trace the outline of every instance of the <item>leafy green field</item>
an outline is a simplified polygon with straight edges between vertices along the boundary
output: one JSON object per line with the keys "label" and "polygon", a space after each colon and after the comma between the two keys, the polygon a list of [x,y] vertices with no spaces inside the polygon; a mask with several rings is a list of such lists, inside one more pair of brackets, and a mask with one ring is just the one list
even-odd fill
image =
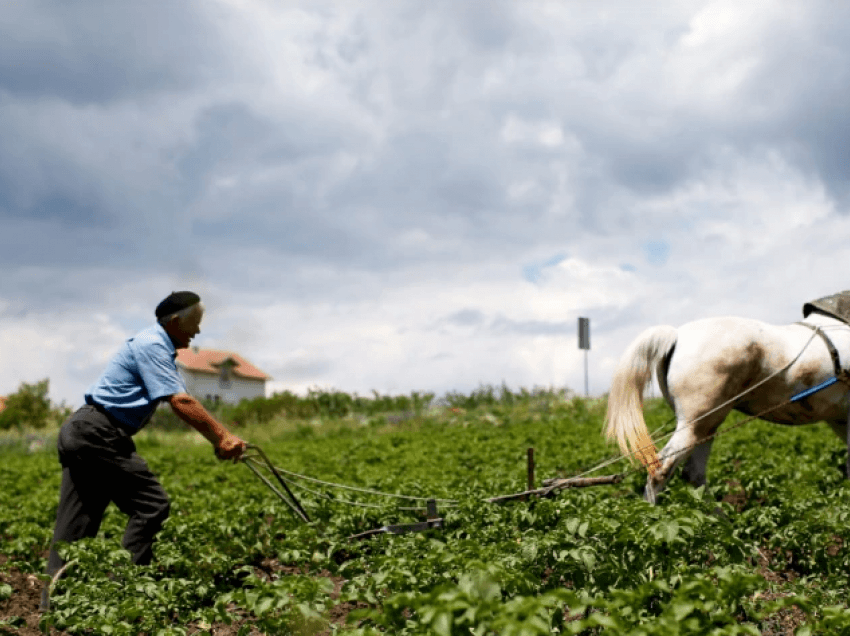
{"label": "leafy green field", "polygon": [[[694,491],[675,478],[655,508],[639,499],[645,476],[635,470],[619,485],[566,491],[551,499],[493,505],[483,499],[524,489],[526,448],[535,447],[538,478],[578,473],[613,454],[600,435],[605,404],[546,393],[503,400],[469,401],[464,408],[418,408],[414,411],[272,422],[240,429],[240,434],[260,445],[279,467],[326,480],[401,494],[456,499],[456,507],[441,506],[446,528],[418,534],[382,535],[358,542],[347,537],[385,524],[419,521],[407,502],[335,491],[334,496],[380,507],[356,507],[303,492],[299,497],[314,521],[305,526],[244,466],[217,462],[208,445],[189,434],[146,431],[138,436],[139,449],[172,497],[172,515],[161,534],[155,566],[133,567],[119,544],[126,518],[110,506],[99,537],[64,548],[74,563],[54,591],[54,610],[41,618],[42,627],[69,633],[116,634],[319,634],[323,633],[378,634],[733,634],[850,633],[850,611],[846,610],[850,549],[847,539],[850,489],[840,470],[845,457],[842,443],[823,425],[794,429],[754,421],[717,438],[709,468],[709,486]],[[42,573],[58,497],[59,466],[51,449],[34,452],[9,444],[0,453],[0,602],[0,633],[26,633],[34,618],[10,613],[28,575]],[[646,409],[651,428],[666,422],[671,414],[665,405],[653,401]],[[620,462],[606,472],[629,468]]]}

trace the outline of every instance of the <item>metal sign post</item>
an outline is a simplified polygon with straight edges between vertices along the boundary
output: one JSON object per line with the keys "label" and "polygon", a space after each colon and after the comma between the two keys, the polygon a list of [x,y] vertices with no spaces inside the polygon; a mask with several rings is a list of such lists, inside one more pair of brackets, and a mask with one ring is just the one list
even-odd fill
{"label": "metal sign post", "polygon": [[588,366],[588,352],[590,348],[590,319],[585,317],[578,317],[578,339],[579,348],[584,350],[585,382],[585,391],[586,397],[589,397]]}

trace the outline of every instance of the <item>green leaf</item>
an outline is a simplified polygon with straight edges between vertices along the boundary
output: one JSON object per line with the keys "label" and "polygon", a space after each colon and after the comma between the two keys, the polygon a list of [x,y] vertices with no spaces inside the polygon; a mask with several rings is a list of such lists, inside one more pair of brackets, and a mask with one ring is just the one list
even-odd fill
{"label": "green leaf", "polygon": [[672,609],[674,617],[677,621],[681,621],[695,609],[695,605],[690,602],[680,602],[673,604]]}
{"label": "green leaf", "polygon": [[447,612],[439,612],[431,622],[432,632],[438,636],[452,636],[452,615]]}

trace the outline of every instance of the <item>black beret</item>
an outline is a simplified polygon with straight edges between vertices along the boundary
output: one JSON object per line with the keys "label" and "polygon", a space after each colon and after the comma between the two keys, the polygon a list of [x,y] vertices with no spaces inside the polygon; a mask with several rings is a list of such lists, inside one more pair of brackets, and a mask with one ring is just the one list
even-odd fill
{"label": "black beret", "polygon": [[179,292],[173,292],[162,301],[158,305],[155,312],[156,317],[158,320],[192,306],[200,302],[200,297],[192,291],[181,291]]}

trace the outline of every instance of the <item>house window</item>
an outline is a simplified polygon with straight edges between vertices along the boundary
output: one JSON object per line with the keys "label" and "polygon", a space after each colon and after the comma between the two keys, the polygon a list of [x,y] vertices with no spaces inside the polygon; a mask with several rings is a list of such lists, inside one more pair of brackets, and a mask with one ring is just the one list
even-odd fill
{"label": "house window", "polygon": [[231,387],[231,365],[223,365],[221,368],[219,383],[220,387],[226,389]]}

